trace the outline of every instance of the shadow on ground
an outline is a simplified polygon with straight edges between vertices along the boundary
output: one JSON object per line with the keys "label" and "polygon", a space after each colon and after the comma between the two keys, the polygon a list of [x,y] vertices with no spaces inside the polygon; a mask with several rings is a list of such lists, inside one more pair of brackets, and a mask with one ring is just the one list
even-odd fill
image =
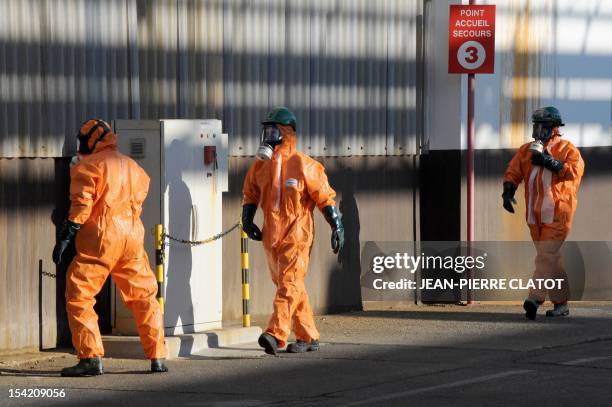
{"label": "shadow on ground", "polygon": [[[111,359],[104,365],[108,375],[89,379],[66,379],[52,376],[55,365],[44,364],[27,372],[42,377],[46,387],[63,386],[70,395],[64,402],[79,404],[120,404],[150,403],[215,406],[238,406],[289,405],[294,406],[379,405],[434,405],[465,406],[497,404],[575,405],[604,406],[611,398],[612,363],[592,367],[589,361],[612,356],[612,307],[601,309],[575,309],[579,316],[534,323],[523,319],[519,307],[506,307],[500,312],[471,311],[459,312],[430,309],[426,311],[370,311],[317,318],[324,338],[333,338],[322,346],[320,351],[298,355],[283,353],[276,357],[250,358],[216,358],[200,357],[169,361],[170,374],[147,375],[135,368],[145,362]],[[20,369],[3,369],[2,378],[12,386],[33,385]],[[68,366],[74,360],[62,360]]]}

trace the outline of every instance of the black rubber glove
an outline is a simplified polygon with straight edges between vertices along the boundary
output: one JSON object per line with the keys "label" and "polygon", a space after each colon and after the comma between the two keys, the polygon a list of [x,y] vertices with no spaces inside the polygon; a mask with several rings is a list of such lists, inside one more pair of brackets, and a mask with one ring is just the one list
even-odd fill
{"label": "black rubber glove", "polygon": [[503,206],[507,211],[511,213],[515,213],[513,205],[517,203],[514,197],[515,192],[517,188],[513,183],[509,182],[504,182],[503,187],[503,191],[502,195],[503,201]]}
{"label": "black rubber glove", "polygon": [[543,166],[553,172],[556,173],[560,172],[564,167],[564,162],[560,160],[553,158],[551,155],[547,154],[543,154]]}
{"label": "black rubber glove", "polygon": [[564,162],[556,159],[546,152],[540,154],[532,154],[531,161],[532,165],[542,166],[551,171],[557,173],[562,170],[564,166]]}
{"label": "black rubber glove", "polygon": [[55,264],[59,264],[62,260],[63,253],[73,240],[81,225],[70,221],[71,220],[66,220],[62,229],[60,233],[59,239],[54,248],[52,258]]}
{"label": "black rubber glove", "polygon": [[255,225],[253,221],[257,208],[257,204],[247,204],[243,205],[242,216],[242,227],[244,231],[250,239],[257,241],[262,241],[262,233],[260,229]]}
{"label": "black rubber glove", "polygon": [[330,225],[332,229],[331,243],[332,249],[334,254],[336,254],[343,248],[344,242],[344,228],[341,220],[339,215],[334,206],[328,206],[324,208],[322,212],[326,220]]}

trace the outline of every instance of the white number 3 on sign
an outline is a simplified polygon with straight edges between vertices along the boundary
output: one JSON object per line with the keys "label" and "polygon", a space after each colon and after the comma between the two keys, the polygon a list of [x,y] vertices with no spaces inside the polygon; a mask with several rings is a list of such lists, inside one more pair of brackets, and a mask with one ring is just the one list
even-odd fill
{"label": "white number 3 on sign", "polygon": [[486,52],[483,46],[479,42],[473,41],[467,41],[460,46],[457,52],[457,56],[459,64],[466,69],[476,69],[480,67],[485,61],[486,57]]}

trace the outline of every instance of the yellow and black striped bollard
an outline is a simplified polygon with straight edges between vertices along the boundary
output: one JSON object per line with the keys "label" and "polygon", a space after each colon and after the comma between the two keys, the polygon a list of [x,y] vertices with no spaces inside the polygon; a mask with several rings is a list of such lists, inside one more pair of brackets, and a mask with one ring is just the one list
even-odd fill
{"label": "yellow and black striped bollard", "polygon": [[156,248],[155,252],[156,276],[157,283],[158,287],[157,295],[157,299],[160,305],[161,311],[164,315],[164,300],[165,296],[164,273],[164,254],[163,237],[164,233],[163,226],[164,225],[158,224],[155,227],[155,244]]}
{"label": "yellow and black striped bollard", "polygon": [[248,244],[248,237],[241,226],[241,257],[242,279],[242,292],[243,314],[243,327],[250,327],[250,316],[249,303],[250,299],[249,272]]}

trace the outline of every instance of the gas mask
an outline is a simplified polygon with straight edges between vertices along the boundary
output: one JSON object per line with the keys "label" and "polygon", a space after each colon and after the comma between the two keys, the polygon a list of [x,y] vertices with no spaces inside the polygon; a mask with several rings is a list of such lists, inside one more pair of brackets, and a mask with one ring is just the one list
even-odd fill
{"label": "gas mask", "polygon": [[553,128],[550,124],[546,123],[533,123],[533,131],[532,136],[535,140],[539,140],[544,143],[548,141],[552,136],[552,132]]}
{"label": "gas mask", "polygon": [[535,141],[531,143],[529,149],[532,153],[537,154],[543,153],[544,149],[544,145],[552,136],[552,126],[547,123],[534,123],[532,136]]}
{"label": "gas mask", "polygon": [[274,150],[276,146],[282,143],[282,135],[280,130],[276,124],[264,124],[260,138],[260,145],[258,149],[257,156],[258,160],[271,160]]}
{"label": "gas mask", "polygon": [[91,154],[91,150],[88,145],[88,143],[89,137],[81,134],[79,133],[77,136],[78,141],[78,145],[77,152],[80,154]]}

